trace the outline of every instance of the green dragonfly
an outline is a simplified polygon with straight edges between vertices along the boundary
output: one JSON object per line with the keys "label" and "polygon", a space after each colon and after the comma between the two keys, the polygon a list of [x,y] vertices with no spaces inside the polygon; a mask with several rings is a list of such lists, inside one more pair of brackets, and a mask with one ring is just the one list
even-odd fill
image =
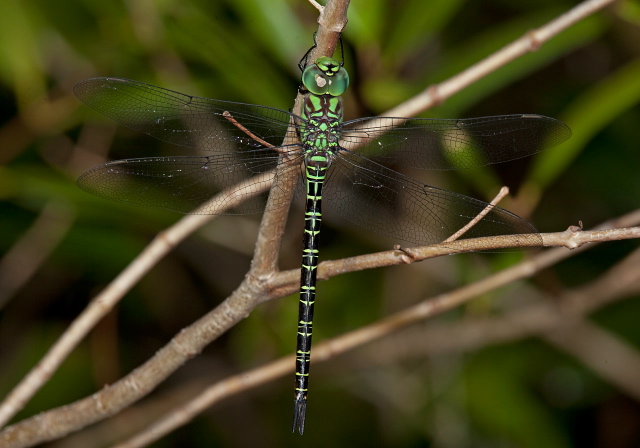
{"label": "green dragonfly", "polygon": [[[343,122],[342,95],[348,87],[349,77],[341,62],[329,57],[321,57],[308,64],[306,55],[301,62],[302,78],[300,90],[305,95],[301,115],[269,107],[190,96],[132,80],[117,78],[92,78],[79,83],[73,88],[77,97],[92,108],[123,125],[169,143],[209,152],[204,156],[143,157],[109,162],[86,171],[77,182],[81,188],[97,196],[133,205],[185,213],[218,214],[220,208],[212,209],[207,200],[227,187],[245,182],[239,194],[247,197],[244,203],[223,212],[227,214],[254,213],[264,211],[266,200],[263,181],[275,188],[282,188],[285,170],[298,166],[301,174],[297,188],[306,200],[297,339],[293,431],[304,432],[309,374],[322,198],[326,199],[338,213],[351,222],[393,238],[420,245],[440,243],[489,208],[489,212],[463,235],[462,245],[466,239],[484,236],[509,235],[506,242],[524,246],[542,245],[541,237],[529,222],[503,209],[463,195],[429,186],[385,166],[381,162],[425,169],[445,170],[477,167],[521,158],[561,143],[570,137],[571,130],[561,121],[539,115],[525,114],[462,119],[390,118],[370,117]],[[284,207],[285,203],[269,203],[272,209]],[[255,183],[246,182],[251,176],[260,175]]]}

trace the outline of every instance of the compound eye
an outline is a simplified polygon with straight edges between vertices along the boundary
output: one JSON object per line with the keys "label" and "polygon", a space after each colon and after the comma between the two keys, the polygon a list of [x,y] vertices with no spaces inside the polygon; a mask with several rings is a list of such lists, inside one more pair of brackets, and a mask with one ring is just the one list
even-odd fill
{"label": "compound eye", "polygon": [[316,95],[323,95],[329,93],[331,83],[328,78],[329,78],[316,64],[306,67],[302,75],[302,83],[307,90]]}
{"label": "compound eye", "polygon": [[341,66],[338,71],[329,79],[329,88],[328,93],[333,96],[338,96],[343,95],[348,87],[349,83],[349,76],[346,70]]}

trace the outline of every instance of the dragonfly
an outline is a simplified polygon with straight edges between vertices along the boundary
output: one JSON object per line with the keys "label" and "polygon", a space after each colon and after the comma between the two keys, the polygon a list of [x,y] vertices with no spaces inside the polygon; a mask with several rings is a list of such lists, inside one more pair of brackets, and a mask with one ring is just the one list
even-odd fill
{"label": "dragonfly", "polygon": [[[192,96],[128,79],[103,77],[84,80],[74,87],[74,93],[82,102],[120,124],[165,142],[202,151],[207,155],[191,155],[135,158],[108,162],[86,171],[78,180],[79,187],[97,196],[135,206],[163,209],[186,214],[241,214],[262,212],[267,204],[271,211],[289,204],[283,200],[267,202],[265,182],[272,188],[285,188],[287,169],[297,169],[300,173],[296,188],[305,201],[303,245],[296,350],[293,431],[304,432],[308,392],[313,321],[323,199],[338,213],[352,223],[396,239],[419,245],[428,245],[441,242],[478,216],[483,216],[456,242],[460,248],[471,238],[504,235],[512,246],[540,246],[543,240],[532,224],[507,210],[467,196],[430,186],[388,167],[394,165],[435,170],[467,169],[518,159],[562,143],[570,137],[571,130],[562,121],[535,114],[506,115],[464,119],[373,117],[343,121],[342,96],[349,86],[349,76],[342,61],[324,55],[308,63],[308,52],[300,62],[303,101],[301,114],[264,106]],[[214,208],[208,200],[225,189],[242,183],[236,193],[246,199],[241,205]]]}

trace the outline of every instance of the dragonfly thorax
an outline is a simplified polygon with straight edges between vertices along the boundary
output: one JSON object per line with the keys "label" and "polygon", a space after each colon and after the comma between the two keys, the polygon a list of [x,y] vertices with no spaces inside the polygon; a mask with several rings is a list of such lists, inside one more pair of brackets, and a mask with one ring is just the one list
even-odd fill
{"label": "dragonfly thorax", "polygon": [[334,153],[337,150],[342,120],[342,103],[340,98],[329,95],[318,95],[308,94],[305,98],[303,104],[303,113],[304,123],[300,128],[300,138],[306,155]]}

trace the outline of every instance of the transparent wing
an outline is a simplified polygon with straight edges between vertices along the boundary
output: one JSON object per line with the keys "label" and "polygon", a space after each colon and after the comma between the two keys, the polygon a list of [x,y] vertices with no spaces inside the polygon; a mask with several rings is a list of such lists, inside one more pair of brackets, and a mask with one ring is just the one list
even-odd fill
{"label": "transparent wing", "polygon": [[561,121],[540,115],[525,114],[463,119],[388,118],[390,117],[356,119],[345,123],[342,130],[341,146],[348,150],[357,150],[361,154],[373,157],[384,163],[396,163],[416,168],[440,170],[461,169],[470,168],[508,161],[528,156],[566,141],[572,135],[569,127]]}
{"label": "transparent wing", "polygon": [[[284,137],[296,130],[289,128],[289,123],[293,117],[298,123],[300,119],[286,111],[255,105],[217,100],[191,96],[132,80],[117,78],[92,78],[79,83],[74,88],[75,95],[87,105],[122,125],[149,135],[163,141],[182,146],[220,153],[232,153],[244,150],[253,150],[282,145]],[[240,127],[247,129],[257,138],[253,138]]]}
{"label": "transparent wing", "polygon": [[[349,221],[387,236],[419,245],[435,244],[441,242],[465,226],[490,204],[463,195],[425,185],[357,154],[344,151],[336,155],[331,166],[328,181],[323,194],[328,204]],[[485,236],[510,235],[514,243],[521,242],[530,245],[539,245],[542,241],[537,231],[530,223],[514,214],[494,206],[479,222],[459,239],[464,239]]]}
{"label": "transparent wing", "polygon": [[[83,190],[101,197],[135,206],[168,210],[181,213],[210,214],[235,214],[256,213],[263,212],[269,188],[276,182],[281,169],[276,152],[271,150],[261,150],[252,152],[244,152],[240,156],[230,157],[225,155],[204,157],[160,157],[129,159],[109,162],[91,169],[83,174],[78,180],[78,184]],[[242,183],[233,194],[214,203],[209,200],[225,188]],[[251,197],[238,204],[243,197]],[[274,204],[274,209],[285,204]]]}

